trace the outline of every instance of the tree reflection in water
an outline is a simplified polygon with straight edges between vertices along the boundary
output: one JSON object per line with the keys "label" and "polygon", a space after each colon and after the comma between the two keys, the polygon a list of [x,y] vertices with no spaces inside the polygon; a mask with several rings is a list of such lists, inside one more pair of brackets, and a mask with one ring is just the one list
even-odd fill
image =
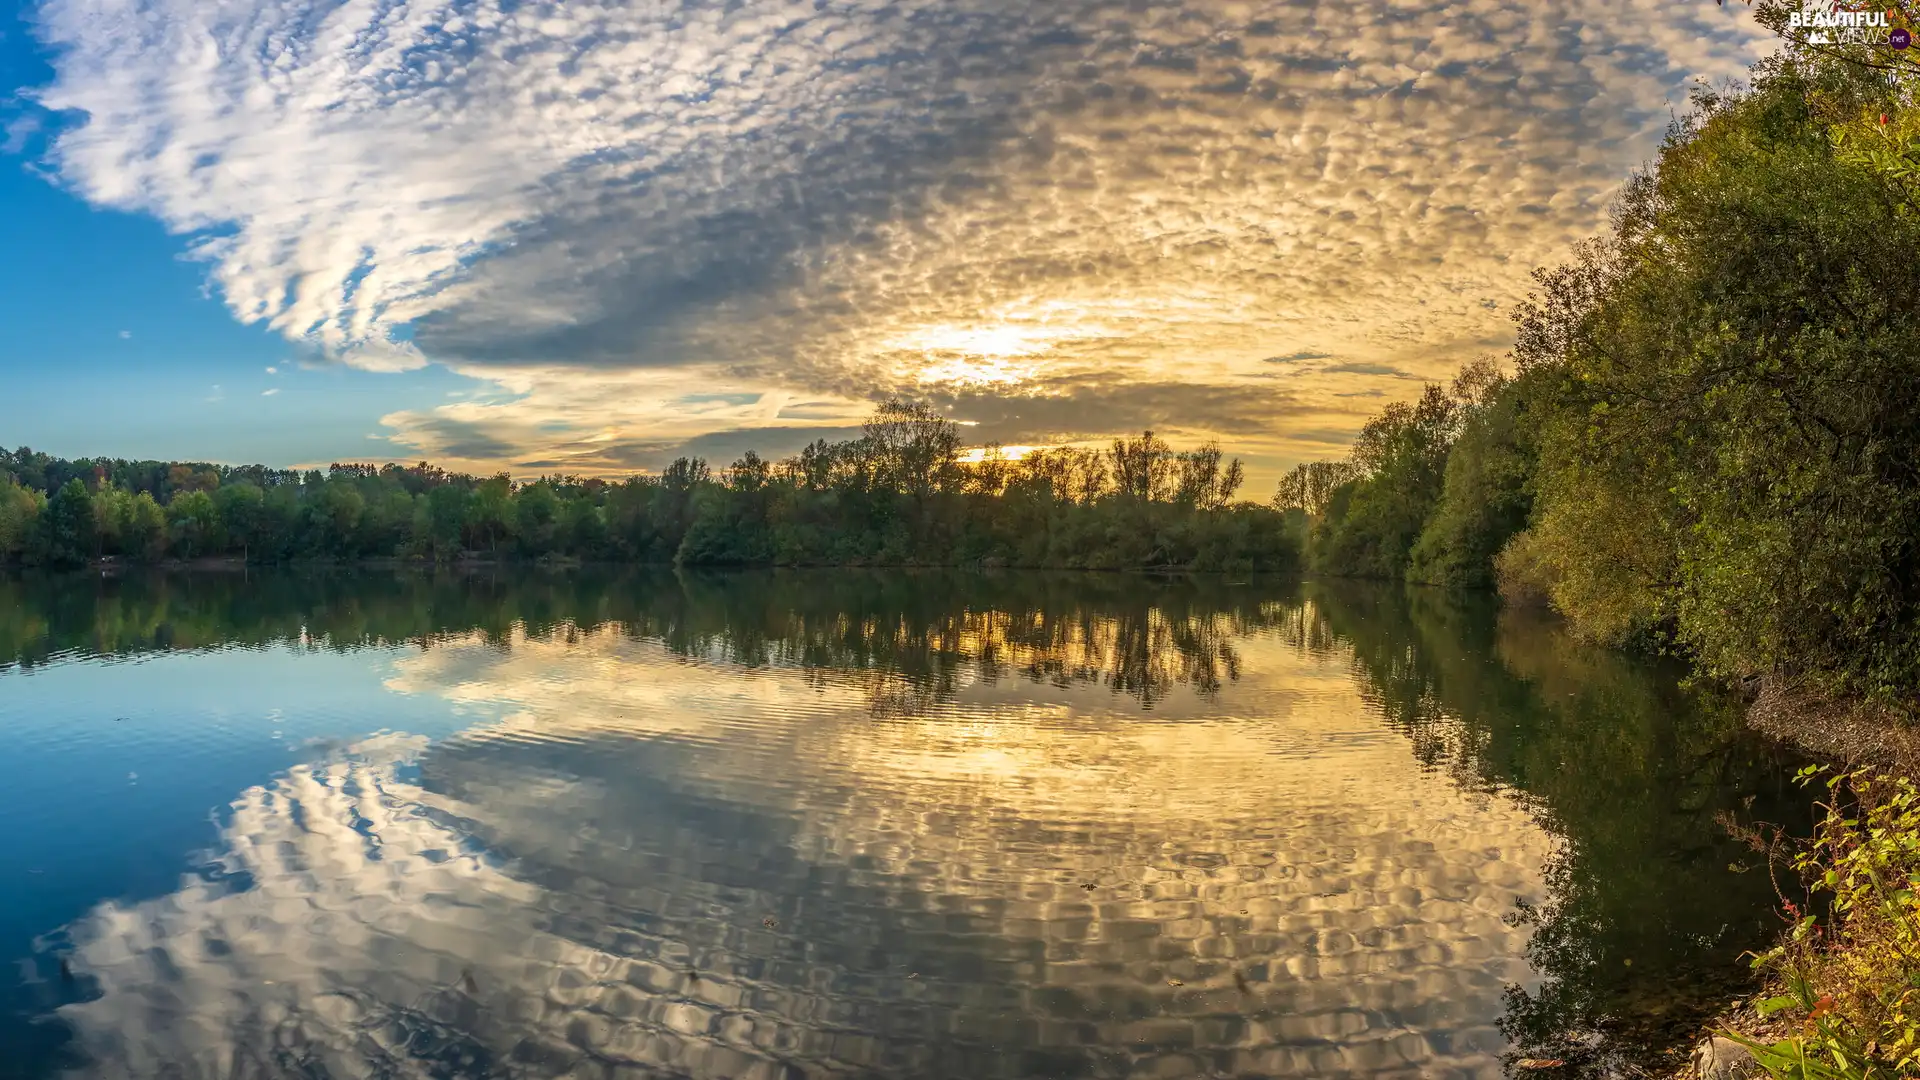
{"label": "tree reflection in water", "polygon": [[1770,942],[1781,929],[1771,882],[1718,821],[1722,814],[1789,825],[1803,835],[1812,823],[1806,794],[1790,781],[1802,760],[1745,729],[1741,705],[1728,695],[1682,688],[1684,668],[1574,643],[1547,615],[1417,589],[1404,591],[1325,583],[1312,588],[1306,609],[1321,614],[1330,634],[1349,644],[1365,691],[1391,725],[1411,738],[1418,758],[1465,784],[1503,791],[1521,800],[1563,845],[1547,868],[1543,902],[1519,906],[1508,918],[1533,932],[1526,956],[1544,980],[1536,989],[1511,988],[1501,1026],[1517,1046],[1511,1056],[1562,1058],[1590,1065],[1680,1043],[1750,985],[1743,953]]}
{"label": "tree reflection in water", "polygon": [[245,793],[224,836],[226,873],[150,905],[103,907],[73,932],[101,998],[66,1010],[90,1051],[129,1075],[152,1075],[169,1054],[227,1061],[242,1075],[627,1075],[780,1075],[997,1076],[1485,1074],[1507,1035],[1515,1053],[1596,1059],[1584,1036],[1610,1034],[1609,1052],[1725,1001],[1716,979],[1774,927],[1765,877],[1729,870],[1740,854],[1712,821],[1725,808],[1790,823],[1805,815],[1784,760],[1744,732],[1733,704],[1677,690],[1672,671],[1571,645],[1548,623],[1415,591],[1131,576],[842,572],[698,576],[631,574],[297,575],[0,582],[0,656],[19,664],[240,644],[342,649],[402,646],[393,689],[500,706],[507,718],[432,747],[390,736]]}

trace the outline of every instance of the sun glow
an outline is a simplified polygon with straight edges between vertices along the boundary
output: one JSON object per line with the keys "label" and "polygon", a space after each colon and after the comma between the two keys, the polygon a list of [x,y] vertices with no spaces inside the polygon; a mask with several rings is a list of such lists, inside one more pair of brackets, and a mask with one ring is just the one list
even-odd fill
{"label": "sun glow", "polygon": [[962,356],[999,358],[1028,356],[1047,351],[1056,341],[1074,334],[1064,329],[1032,324],[1002,323],[993,324],[962,325],[948,324],[923,328],[896,339],[895,347],[935,354],[953,354]]}
{"label": "sun glow", "polygon": [[[1016,461],[1041,448],[1036,446],[1016,445],[999,447],[1001,458],[1010,461]],[[978,464],[986,459],[988,447],[975,447],[962,451],[957,460],[966,464]]]}
{"label": "sun glow", "polygon": [[917,362],[909,361],[922,384],[1007,385],[1028,381],[1039,372],[1039,357],[1065,342],[1105,336],[1105,328],[1055,322],[1051,317],[1034,320],[1001,317],[981,322],[932,324],[911,329],[888,340],[885,347],[903,353],[920,355]]}
{"label": "sun glow", "polygon": [[1038,364],[1000,357],[954,356],[929,356],[929,362],[919,370],[918,379],[923,384],[951,384],[963,386],[1011,385],[1027,381],[1034,376],[1038,368]]}

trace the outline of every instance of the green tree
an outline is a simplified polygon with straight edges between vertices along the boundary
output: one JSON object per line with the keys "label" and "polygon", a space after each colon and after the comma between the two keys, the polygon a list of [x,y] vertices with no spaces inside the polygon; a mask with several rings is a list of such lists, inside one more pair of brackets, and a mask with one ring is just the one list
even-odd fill
{"label": "green tree", "polygon": [[266,520],[263,512],[265,501],[263,491],[251,482],[241,481],[220,486],[213,494],[214,503],[224,526],[227,543],[240,548],[243,559],[250,559],[262,538],[262,530]]}
{"label": "green tree", "polygon": [[1459,406],[1436,385],[1428,385],[1417,403],[1394,403],[1365,425],[1357,438],[1350,462],[1358,478],[1349,481],[1329,497],[1327,510],[1315,528],[1313,559],[1319,569],[1336,575],[1394,578],[1405,574],[1415,545],[1440,497],[1448,455],[1459,423]]}
{"label": "green tree", "polygon": [[1920,218],[1894,177],[1835,148],[1832,118],[1867,111],[1902,116],[1902,93],[1881,74],[1846,64],[1813,64],[1788,52],[1759,68],[1750,93],[1699,96],[1694,115],[1676,127],[1652,170],[1627,186],[1612,234],[1551,274],[1523,313],[1516,356],[1550,396],[1542,406],[1534,522],[1503,563],[1518,586],[1540,589],[1594,636],[1616,639],[1647,631],[1673,635],[1711,673],[1792,673],[1856,692],[1898,696],[1920,685],[1920,407],[1920,260]]}
{"label": "green tree", "polygon": [[562,504],[552,484],[544,480],[522,487],[515,497],[515,530],[524,552],[536,555],[554,550]]}
{"label": "green tree", "polygon": [[77,478],[67,481],[49,500],[42,518],[44,525],[43,559],[50,564],[63,567],[79,566],[97,554],[97,527],[92,497],[82,481]]}
{"label": "green tree", "polygon": [[446,560],[458,554],[466,523],[470,493],[453,485],[441,485],[430,490],[416,520],[421,529],[417,538],[426,552],[438,560]]}
{"label": "green tree", "polygon": [[1421,582],[1458,588],[1490,589],[1496,581],[1495,559],[1526,525],[1532,506],[1533,447],[1523,422],[1523,384],[1510,379],[1489,361],[1466,367],[1455,382],[1454,396],[1461,409],[1460,432],[1448,450],[1440,498],[1410,555],[1409,578]]}
{"label": "green tree", "polygon": [[224,543],[218,507],[204,488],[179,491],[167,504],[166,513],[171,548],[185,559],[218,553]]}
{"label": "green tree", "polygon": [[0,561],[20,561],[33,548],[35,538],[41,528],[40,520],[47,500],[39,491],[21,485],[9,475],[0,479]]}
{"label": "green tree", "polygon": [[492,477],[477,487],[474,493],[471,520],[475,543],[497,557],[501,543],[512,539],[515,529],[515,510],[511,478],[503,473]]}
{"label": "green tree", "polygon": [[130,557],[150,561],[159,560],[165,553],[167,534],[167,522],[165,510],[158,504],[150,493],[142,491],[131,496],[124,505],[124,517],[121,524],[120,540],[123,553]]}

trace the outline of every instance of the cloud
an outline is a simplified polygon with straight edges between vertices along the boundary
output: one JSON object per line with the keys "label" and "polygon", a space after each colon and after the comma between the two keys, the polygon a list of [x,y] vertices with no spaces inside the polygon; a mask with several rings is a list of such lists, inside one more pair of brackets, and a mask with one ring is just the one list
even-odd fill
{"label": "cloud", "polygon": [[1322,373],[1349,374],[1371,376],[1388,376],[1398,378],[1415,378],[1410,373],[1386,364],[1359,362],[1347,362],[1329,366],[1321,369]]}
{"label": "cloud", "polygon": [[122,330],[118,332],[118,337],[123,340],[131,339],[132,335],[131,331],[127,330]]}
{"label": "cloud", "polygon": [[[1067,620],[1066,643],[1034,649],[1031,619],[974,611],[941,663],[958,689],[928,715],[898,672],[803,669],[783,655],[725,682],[628,626],[550,636],[451,634],[394,662],[389,688],[490,720],[440,742],[391,732],[291,766],[222,807],[215,847],[164,896],[104,901],[62,928],[63,953],[90,990],[58,1013],[92,1075],[130,1078],[232,1075],[232,1061],[321,1061],[331,1075],[432,1076],[450,1061],[529,1062],[517,1075],[932,1075],[935,1063],[966,1059],[973,1077],[1029,1076],[1038,1057],[1095,1073],[1101,1047],[1125,1043],[1140,1074],[1190,1074],[1199,1057],[1236,1076],[1367,1076],[1417,1060],[1435,1074],[1496,1075],[1501,1044],[1487,1025],[1508,983],[1525,979],[1526,930],[1497,915],[1539,894],[1557,841],[1519,801],[1466,790],[1418,762],[1345,677],[1350,657],[1304,658],[1277,635],[1234,635],[1240,710],[1176,691],[1145,718],[1116,715],[1101,676],[1133,660],[1124,630],[1106,617]],[[909,1025],[888,1022],[878,995],[910,971],[927,973]],[[1273,821],[1313,814],[1313,848],[1276,839]],[[1006,677],[1067,653],[1069,680]],[[1231,997],[1256,1021],[1223,1024],[1217,1002]],[[1338,747],[1340,799],[1327,797],[1328,747]],[[1061,939],[1093,939],[1090,958],[1061,955]],[[1080,881],[1102,883],[1095,931]],[[1019,857],[1030,835],[1048,844],[1046,859]],[[856,1039],[847,1018],[882,1017]],[[985,873],[980,853],[1013,851]],[[1222,954],[1246,974],[1237,993]]]}
{"label": "cloud", "polygon": [[1270,364],[1287,364],[1305,361],[1331,358],[1331,354],[1309,350],[1301,350],[1287,355],[1267,357],[1263,362]]}
{"label": "cloud", "polygon": [[[1738,73],[1763,43],[1746,12],[1652,0],[1573,0],[1546,12],[1521,0],[1392,0],[1368,7],[1283,0],[1072,0],[1016,7],[997,0],[520,5],[501,0],[356,4],[271,0],[245,8],[186,0],[46,0],[37,23],[57,70],[39,103],[87,117],[57,132],[47,156],[61,181],[94,203],[152,214],[185,237],[234,313],[364,369],[401,372],[432,362],[516,388],[484,420],[498,460],[584,460],[542,425],[556,416],[611,442],[664,443],[735,428],[729,415],[689,432],[676,404],[694,375],[790,403],[829,401],[818,423],[890,393],[1044,395],[1049,385],[1211,386],[1183,424],[1254,437],[1230,392],[1284,341],[1310,341],[1297,360],[1338,357],[1431,378],[1507,336],[1503,307],[1525,292],[1528,271],[1596,229],[1624,172],[1647,157],[1689,80]],[[465,402],[398,418],[395,439],[429,452],[442,432],[478,424]],[[1353,429],[1359,414],[1335,396],[1358,370],[1303,373],[1298,401]],[[1068,431],[1116,431],[1121,418],[1034,404]],[[1270,421],[1260,445],[1283,454],[1292,437]],[[1108,399],[1081,388],[1070,397],[1090,407]]]}
{"label": "cloud", "polygon": [[267,374],[274,375],[278,375],[278,368],[274,366],[267,366],[264,370]]}
{"label": "cloud", "polygon": [[261,392],[261,396],[272,396],[277,394],[280,392],[279,388],[270,388]]}
{"label": "cloud", "polygon": [[15,117],[0,127],[0,155],[13,155],[20,154],[35,135],[39,134],[44,126],[41,119],[34,115],[29,114]]}

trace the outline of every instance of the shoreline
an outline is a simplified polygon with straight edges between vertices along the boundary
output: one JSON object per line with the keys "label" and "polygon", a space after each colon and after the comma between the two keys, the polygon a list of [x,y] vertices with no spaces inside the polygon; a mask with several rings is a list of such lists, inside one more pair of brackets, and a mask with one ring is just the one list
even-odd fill
{"label": "shoreline", "polygon": [[619,569],[663,571],[736,572],[843,570],[858,571],[1002,571],[1233,577],[1236,581],[1289,577],[1303,582],[1311,577],[1298,570],[1196,569],[1176,564],[1133,566],[1089,566],[1015,563],[996,558],[954,563],[924,562],[749,563],[718,564],[612,560],[584,560],[574,556],[524,558],[475,555],[446,560],[409,556],[377,556],[348,559],[316,558],[264,562],[228,555],[152,561],[129,561],[112,556],[99,557],[81,565],[57,570],[35,565],[0,564],[0,574],[51,578],[93,574],[111,576],[131,572],[213,572],[347,570],[461,571],[491,569],[566,571],[585,569]]}
{"label": "shoreline", "polygon": [[[1816,691],[1794,680],[1760,679],[1744,710],[1746,725],[1771,740],[1843,768],[1874,767],[1896,776],[1920,780],[1920,729],[1890,707]],[[1662,1080],[1730,1080],[1735,1077],[1763,1077],[1768,1074],[1740,1047],[1724,1037],[1728,1031],[1767,1044],[1792,1035],[1794,1029],[1785,1012],[1761,1017],[1752,1006],[1756,1000],[1782,990],[1772,978],[1754,982],[1751,993],[1736,999],[1690,1036],[1687,1043],[1665,1049],[1668,1055],[1687,1055],[1675,1070],[1658,1074]],[[1780,936],[1785,941],[1791,929],[1783,918]],[[1716,1064],[1708,1049],[1725,1056]]]}

